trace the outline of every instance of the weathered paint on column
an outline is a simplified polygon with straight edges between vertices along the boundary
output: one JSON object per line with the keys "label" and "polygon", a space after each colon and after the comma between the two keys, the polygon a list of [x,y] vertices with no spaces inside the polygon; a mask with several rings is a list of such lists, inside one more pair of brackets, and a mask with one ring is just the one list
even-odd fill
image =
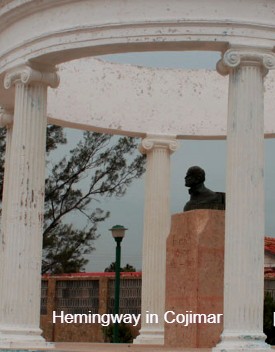
{"label": "weathered paint on column", "polygon": [[224,330],[221,337],[221,341],[212,351],[264,351],[270,348],[264,341],[266,337],[263,333],[264,251],[264,138],[263,93],[263,77],[267,69],[274,66],[275,60],[272,54],[251,50],[229,49],[218,64],[219,72],[225,74],[227,69],[229,73],[229,91],[227,137],[227,165],[226,198],[225,249],[224,296]]}
{"label": "weathered paint on column", "polygon": [[[164,323],[163,318],[165,306],[165,284],[166,262],[166,241],[170,228],[170,154],[178,148],[178,143],[175,138],[153,136],[149,136],[142,141],[141,147],[141,151],[147,155],[145,194],[144,226],[143,245],[142,273],[142,306],[141,311],[142,317],[140,334],[134,342],[142,344],[164,344]],[[158,323],[150,323],[146,322],[146,312],[157,314],[159,321]]]}
{"label": "weathered paint on column", "polygon": [[44,199],[46,130],[47,123],[46,110],[48,85],[56,86],[59,82],[56,73],[39,72],[29,67],[22,67],[6,75],[5,85],[8,89],[13,83],[16,89],[13,128],[10,149],[10,159],[9,170],[10,178],[8,184],[9,198],[3,235],[5,242],[3,250],[3,266],[1,279],[0,322],[0,347],[28,348],[47,347],[45,340],[41,337],[40,320],[41,270],[42,248],[42,234]]}

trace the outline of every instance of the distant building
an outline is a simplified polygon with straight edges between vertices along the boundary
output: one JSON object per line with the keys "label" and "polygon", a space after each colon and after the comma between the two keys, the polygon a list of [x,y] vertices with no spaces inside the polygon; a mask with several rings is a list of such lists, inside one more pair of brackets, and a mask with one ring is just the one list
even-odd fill
{"label": "distant building", "polygon": [[265,252],[265,257],[264,259],[265,267],[268,267],[275,268],[275,238],[269,237],[265,237],[265,242],[264,246]]}
{"label": "distant building", "polygon": [[265,279],[265,283],[264,288],[265,286],[265,292],[269,292],[275,300],[275,238],[269,237],[265,237],[265,243],[264,247],[265,251],[264,266]]}

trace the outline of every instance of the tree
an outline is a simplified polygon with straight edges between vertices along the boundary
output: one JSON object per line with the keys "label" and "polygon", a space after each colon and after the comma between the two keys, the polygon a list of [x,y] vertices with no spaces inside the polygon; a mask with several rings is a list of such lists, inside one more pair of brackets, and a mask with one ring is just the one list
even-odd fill
{"label": "tree", "polygon": [[[47,130],[47,136],[46,149],[47,155],[49,155],[51,151],[55,150],[60,144],[66,144],[67,140],[64,134],[63,128],[53,125],[48,125]],[[3,186],[4,176],[4,166],[5,158],[6,136],[6,128],[0,128],[0,201],[2,201]]]}
{"label": "tree", "polygon": [[275,310],[275,302],[271,295],[272,294],[267,293],[265,296],[264,303],[264,332],[267,336],[266,342],[271,345],[275,345],[275,332],[274,321],[273,317]]}
{"label": "tree", "polygon": [[[132,343],[135,336],[133,334],[131,330],[131,327],[122,322],[123,323],[119,323],[118,328],[118,339],[119,343]],[[114,331],[114,324],[111,324],[103,328],[104,342],[111,343],[113,343]]]}
{"label": "tree", "polygon": [[[128,264],[126,264],[126,266],[122,268],[120,268],[120,271],[123,272],[136,272],[136,270],[132,265]],[[104,272],[115,272],[116,268],[116,266],[115,262],[113,262],[106,268],[105,268]]]}
{"label": "tree", "polygon": [[[98,237],[97,230],[98,223],[103,221],[109,216],[109,212],[91,205],[98,202],[102,196],[107,197],[115,196],[119,197],[124,195],[129,185],[144,172],[144,156],[135,153],[137,148],[137,139],[128,137],[114,137],[110,135],[90,132],[84,132],[83,137],[76,146],[65,156],[57,162],[53,162],[51,156],[53,151],[57,149],[59,145],[67,143],[63,128],[56,126],[47,126],[47,177],[45,183],[45,210],[44,217],[43,250],[42,273],[52,273],[75,272],[83,270],[88,261],[85,256],[93,251],[93,241]],[[79,214],[86,219],[84,227],[80,229],[73,224],[72,218],[75,214]],[[0,150],[3,146],[4,128],[1,132]],[[0,164],[3,168],[3,159],[0,159]],[[4,175],[0,175],[2,181]]]}
{"label": "tree", "polygon": [[0,199],[2,200],[3,186],[3,182],[4,176],[3,178],[4,172],[4,162],[5,148],[6,130],[5,128],[0,128]]}

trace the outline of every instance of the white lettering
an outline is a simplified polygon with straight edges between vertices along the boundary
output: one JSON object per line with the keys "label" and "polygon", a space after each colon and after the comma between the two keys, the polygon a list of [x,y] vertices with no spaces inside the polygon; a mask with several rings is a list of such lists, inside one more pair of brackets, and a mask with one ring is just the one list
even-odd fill
{"label": "white lettering", "polygon": [[64,311],[61,311],[61,315],[56,315],[56,311],[53,311],[53,324],[57,323],[56,322],[56,318],[61,318],[61,323],[64,323]]}
{"label": "white lettering", "polygon": [[101,324],[102,326],[106,326],[110,325],[110,314],[103,314],[101,317]]}
{"label": "white lettering", "polygon": [[[195,323],[202,323],[202,318],[204,318],[203,324],[204,323],[208,322],[207,321],[207,317],[206,314],[193,314],[194,322]],[[197,317],[198,319],[198,320],[196,319]]]}
{"label": "white lettering", "polygon": [[92,323],[101,323],[101,315],[96,313],[94,314],[92,314]]}
{"label": "white lettering", "polygon": [[180,314],[176,315],[176,322],[180,324],[183,324],[185,321],[185,315],[183,314]]}
{"label": "white lettering", "polygon": [[136,317],[134,314],[132,315],[134,322],[133,326],[137,326],[141,318],[141,314],[138,314]]}
{"label": "white lettering", "polygon": [[66,323],[68,323],[69,324],[74,322],[74,318],[73,314],[66,314],[64,318]]}
{"label": "white lettering", "polygon": [[[59,314],[55,311],[53,311],[53,324],[57,323],[57,321],[61,323],[65,323],[69,324],[74,323],[82,324],[93,323],[101,324],[103,326],[108,326],[112,323],[121,323],[130,324],[136,327],[139,323],[141,319],[141,314],[136,315],[132,314],[92,314],[90,310],[88,314],[65,314],[63,310]],[[166,311],[164,315],[164,321],[169,324],[175,323],[179,324],[183,324],[183,326],[189,326],[190,324],[203,323],[213,324],[220,323],[223,316],[223,314],[196,314],[191,311],[186,311],[184,315],[183,313],[177,314],[173,310],[169,311]],[[147,324],[158,323],[158,315],[154,313],[149,313],[149,311],[146,311],[146,316],[145,316]],[[275,311],[273,317],[273,323],[275,327]]]}
{"label": "white lettering", "polygon": [[168,314],[170,314],[174,316],[175,316],[175,312],[171,311],[167,311],[166,313],[165,311],[164,317],[164,321],[170,324],[170,323],[174,323],[175,321],[175,319],[169,320],[168,319]]}
{"label": "white lettering", "polygon": [[125,314],[123,318],[123,322],[126,324],[131,324],[132,322],[132,315],[130,314]]}
{"label": "white lettering", "polygon": [[223,315],[224,314],[207,314],[209,315],[203,314],[196,314],[191,312],[193,311],[186,311],[186,314],[177,314],[173,311],[167,311],[164,315],[164,321],[169,324],[173,323],[184,324],[183,326],[187,326],[194,323],[194,324],[199,323],[206,323],[213,324],[220,323],[220,320]]}
{"label": "white lettering", "polygon": [[111,317],[112,322],[115,323],[121,323],[123,319],[123,314],[117,314],[113,315],[110,315]]}
{"label": "white lettering", "polygon": [[207,317],[207,323],[212,324],[214,323],[215,325],[216,321],[216,315],[214,314],[209,314]]}
{"label": "white lettering", "polygon": [[220,323],[220,318],[222,318],[223,314],[217,314],[217,323]]}
{"label": "white lettering", "polygon": [[[73,322],[75,323],[88,323],[88,315],[86,314],[75,314],[74,317]],[[84,322],[83,321],[84,318]]]}

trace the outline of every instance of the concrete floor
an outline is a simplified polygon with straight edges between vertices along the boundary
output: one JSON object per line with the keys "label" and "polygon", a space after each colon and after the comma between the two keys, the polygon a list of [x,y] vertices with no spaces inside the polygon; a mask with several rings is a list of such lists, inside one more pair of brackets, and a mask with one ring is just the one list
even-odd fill
{"label": "concrete floor", "polygon": [[120,344],[86,343],[55,343],[56,348],[55,351],[62,352],[93,352],[157,352],[161,351],[166,352],[180,352],[178,351],[185,352],[210,352],[212,349],[194,349],[170,348],[162,346],[156,345],[144,345],[124,344]]}
{"label": "concrete floor", "polygon": [[[171,348],[158,345],[145,345],[123,344],[118,344],[96,343],[88,343],[56,342],[55,344],[55,348],[51,349],[43,350],[36,350],[0,349],[0,352],[55,352],[211,352],[211,348],[203,348],[199,349],[195,348]],[[275,346],[271,347],[275,352]]]}
{"label": "concrete floor", "polygon": [[[55,348],[54,352],[114,352],[180,352],[211,352],[211,348],[203,348],[199,349],[195,348],[172,348],[156,345],[146,345],[124,344],[88,343],[55,343]],[[275,346],[271,348],[275,350]]]}

